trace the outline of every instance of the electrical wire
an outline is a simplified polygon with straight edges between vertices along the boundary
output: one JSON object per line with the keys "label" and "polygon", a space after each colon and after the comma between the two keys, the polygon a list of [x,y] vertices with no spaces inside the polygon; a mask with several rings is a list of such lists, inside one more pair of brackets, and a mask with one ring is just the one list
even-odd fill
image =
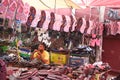
{"label": "electrical wire", "polygon": [[[73,7],[67,4],[66,0],[64,0],[65,4],[72,10],[73,8]],[[73,12],[72,13],[72,15],[75,15]]]}
{"label": "electrical wire", "polygon": [[[52,8],[47,5],[41,0],[39,0],[42,4],[46,6],[47,8],[52,9]],[[88,13],[84,13],[87,15],[94,16],[98,17],[99,15],[92,14]],[[70,8],[72,9],[72,6],[71,6],[67,4],[66,0],[64,0],[65,4]],[[55,1],[54,9],[56,10],[56,0]],[[72,13],[73,13],[73,12],[72,11]]]}
{"label": "electrical wire", "polygon": [[72,6],[68,5],[66,1],[67,0],[64,0],[65,4],[70,8],[72,8]]}
{"label": "electrical wire", "polygon": [[56,0],[55,0],[54,7],[54,13],[56,13]]}
{"label": "electrical wire", "polygon": [[50,9],[52,8],[47,5],[41,0],[39,0],[43,5]]}

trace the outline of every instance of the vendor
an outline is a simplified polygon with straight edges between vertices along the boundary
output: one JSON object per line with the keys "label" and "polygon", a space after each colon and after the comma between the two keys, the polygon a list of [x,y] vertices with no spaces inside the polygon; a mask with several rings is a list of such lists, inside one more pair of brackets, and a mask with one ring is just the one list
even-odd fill
{"label": "vendor", "polygon": [[45,44],[44,43],[40,43],[37,48],[37,49],[34,50],[32,57],[32,59],[37,59],[42,61],[43,63],[48,64],[49,64],[49,54],[45,49]]}

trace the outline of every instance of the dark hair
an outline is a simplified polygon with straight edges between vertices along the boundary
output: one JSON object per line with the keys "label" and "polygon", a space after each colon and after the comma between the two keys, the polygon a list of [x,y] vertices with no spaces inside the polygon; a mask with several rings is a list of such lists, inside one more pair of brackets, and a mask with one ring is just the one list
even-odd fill
{"label": "dark hair", "polygon": [[46,50],[46,44],[44,42],[40,42],[37,47],[37,49],[39,45],[43,45]]}
{"label": "dark hair", "polygon": [[39,45],[43,45],[46,50],[46,44],[42,42],[41,42],[39,43],[38,43],[32,46],[31,48],[31,52],[32,52],[36,49],[38,49]]}
{"label": "dark hair", "polygon": [[31,52],[32,52],[36,49],[38,49],[39,44],[34,44],[36,45],[31,46]]}

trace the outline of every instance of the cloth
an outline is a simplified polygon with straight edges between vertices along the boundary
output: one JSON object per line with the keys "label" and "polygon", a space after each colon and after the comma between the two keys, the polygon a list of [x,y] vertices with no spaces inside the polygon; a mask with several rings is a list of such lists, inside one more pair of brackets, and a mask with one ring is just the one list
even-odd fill
{"label": "cloth", "polygon": [[49,53],[46,51],[45,51],[41,54],[40,54],[37,52],[36,51],[33,55],[33,59],[38,58],[36,59],[41,59],[42,61],[46,61],[43,63],[48,64],[49,64]]}

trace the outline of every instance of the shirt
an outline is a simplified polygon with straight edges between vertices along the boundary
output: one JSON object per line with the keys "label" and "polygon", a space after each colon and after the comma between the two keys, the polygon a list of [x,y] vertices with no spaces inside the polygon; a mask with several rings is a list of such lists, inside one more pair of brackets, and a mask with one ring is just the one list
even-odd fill
{"label": "shirt", "polygon": [[35,58],[40,59],[46,64],[49,64],[49,53],[48,52],[44,50],[42,54],[40,54],[37,52],[36,51],[33,55],[34,60]]}

